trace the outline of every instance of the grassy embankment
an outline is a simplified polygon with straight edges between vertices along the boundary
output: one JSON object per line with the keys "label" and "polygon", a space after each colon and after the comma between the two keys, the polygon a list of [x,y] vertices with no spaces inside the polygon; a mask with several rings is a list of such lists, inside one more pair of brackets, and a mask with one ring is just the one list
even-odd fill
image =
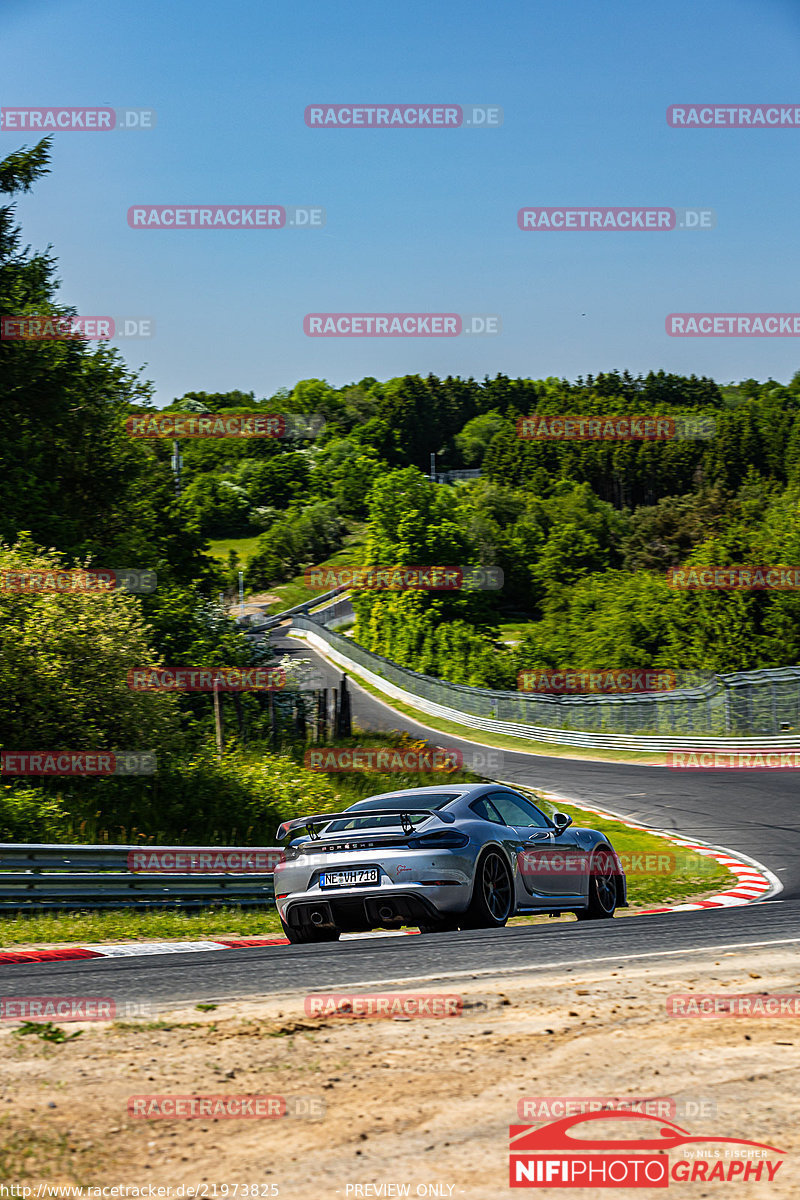
{"label": "grassy embankment", "polygon": [[[287,582],[270,586],[268,593],[279,598],[264,609],[267,613],[274,614],[308,600],[331,589],[327,587],[307,587],[304,574],[300,573]],[[344,547],[316,566],[332,569],[359,564],[362,560],[364,541],[364,525],[357,525],[346,535]],[[223,563],[227,563],[229,550],[235,550],[244,567],[255,551],[258,537],[215,540],[209,542],[211,553]]]}
{"label": "grassy embankment", "polygon": [[[0,946],[38,945],[54,943],[90,944],[123,940],[201,939],[223,937],[280,935],[280,924],[275,910],[251,910],[232,908],[191,913],[182,911],[134,912],[130,910],[0,917]],[[734,877],[712,859],[701,856],[686,856],[679,850],[677,862],[668,873],[647,875],[629,869],[628,882],[630,909],[623,912],[671,903],[685,902],[721,890],[735,882]],[[636,855],[663,856],[671,853],[671,845],[662,838],[583,811],[579,807],[559,802],[557,808],[573,816],[576,824],[604,830],[626,863]],[[549,918],[515,918],[511,924],[525,924]],[[543,800],[543,807],[552,812],[557,805]]]}

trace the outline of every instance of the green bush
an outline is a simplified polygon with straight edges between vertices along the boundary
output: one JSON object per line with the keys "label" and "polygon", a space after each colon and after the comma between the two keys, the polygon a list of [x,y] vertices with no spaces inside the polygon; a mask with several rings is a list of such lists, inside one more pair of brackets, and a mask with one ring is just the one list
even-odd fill
{"label": "green bush", "polygon": [[252,763],[233,751],[218,761],[212,752],[204,750],[186,759],[166,762],[154,777],[63,779],[34,787],[11,784],[0,788],[0,841],[141,842],[172,844],[272,845],[279,822],[310,812],[333,810],[339,802],[329,781],[301,767],[287,757],[265,754]]}
{"label": "green bush", "polygon": [[56,842],[67,840],[71,827],[70,817],[59,797],[49,795],[35,787],[5,785],[0,788],[0,842]]}

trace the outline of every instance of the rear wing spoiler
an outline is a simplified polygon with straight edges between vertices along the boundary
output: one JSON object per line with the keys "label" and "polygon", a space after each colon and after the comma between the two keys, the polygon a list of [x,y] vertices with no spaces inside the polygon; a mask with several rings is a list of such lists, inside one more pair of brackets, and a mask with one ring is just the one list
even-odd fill
{"label": "rear wing spoiler", "polygon": [[444,823],[449,824],[455,822],[455,815],[428,808],[410,807],[402,809],[392,808],[383,809],[353,810],[309,816],[284,822],[278,827],[276,838],[280,841],[297,829],[305,829],[312,840],[319,840],[320,835],[316,827],[337,820],[345,819],[350,820],[361,817],[393,816],[399,818],[404,834],[413,833],[414,825],[410,818],[417,815],[435,816]]}

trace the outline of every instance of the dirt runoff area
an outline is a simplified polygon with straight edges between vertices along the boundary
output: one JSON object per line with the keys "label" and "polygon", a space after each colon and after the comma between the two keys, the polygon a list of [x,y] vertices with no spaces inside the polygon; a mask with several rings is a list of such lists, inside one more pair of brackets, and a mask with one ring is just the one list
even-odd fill
{"label": "dirt runoff area", "polygon": [[[286,1198],[433,1196],[485,1200],[512,1195],[509,1185],[509,1126],[545,1129],[543,1149],[515,1141],[515,1149],[539,1196],[624,1195],[594,1186],[549,1186],[535,1180],[536,1154],[559,1163],[566,1158],[546,1127],[560,1117],[606,1106],[662,1118],[661,1123],[636,1117],[591,1120],[574,1134],[595,1139],[651,1138],[670,1122],[704,1141],[643,1151],[661,1170],[668,1163],[670,1189],[688,1197],[794,1198],[800,1193],[798,1105],[800,1090],[800,1016],[668,1017],[668,998],[678,992],[696,1000],[704,994],[775,996],[800,993],[800,956],[783,949],[719,953],[716,959],[667,957],[617,971],[577,969],[440,981],[425,985],[425,998],[405,987],[403,1003],[385,1003],[383,1016],[324,1015],[330,1004],[318,997],[311,1017],[303,995],[221,1004],[211,1012],[182,1007],[146,1022],[60,1024],[65,1033],[84,1030],[77,1039],[55,1044],[3,1025],[0,1041],[0,1196],[43,1198],[57,1195],[243,1198],[277,1195]],[[663,1187],[640,1187],[636,1196],[663,1196]],[[766,1144],[769,1150],[722,1142],[722,1138]],[[596,1150],[614,1162],[629,1151]]]}

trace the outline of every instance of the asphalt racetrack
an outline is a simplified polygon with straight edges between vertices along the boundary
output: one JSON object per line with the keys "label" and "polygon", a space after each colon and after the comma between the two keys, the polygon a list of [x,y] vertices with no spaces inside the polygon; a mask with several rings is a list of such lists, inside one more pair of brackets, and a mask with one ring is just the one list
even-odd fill
{"label": "asphalt racetrack", "polygon": [[[780,885],[764,902],[735,908],[642,915],[605,922],[522,926],[500,930],[346,940],[334,945],[282,946],[50,963],[21,964],[3,968],[3,992],[7,997],[49,993],[111,995],[119,1002],[148,1002],[156,1008],[181,1003],[275,995],[306,989],[397,987],[422,981],[489,977],[558,966],[579,973],[583,964],[607,964],[609,970],[621,970],[628,962],[671,957],[694,964],[729,950],[800,942],[800,793],[794,772],[723,772],[679,773],[660,767],[559,759],[504,750],[502,778],[619,813],[662,830],[672,830],[753,858],[770,870]],[[473,744],[434,732],[395,713],[351,682],[354,717],[363,729],[406,729],[442,744],[469,749]],[[332,685],[339,675],[298,640],[276,638],[279,650],[315,658]]]}

